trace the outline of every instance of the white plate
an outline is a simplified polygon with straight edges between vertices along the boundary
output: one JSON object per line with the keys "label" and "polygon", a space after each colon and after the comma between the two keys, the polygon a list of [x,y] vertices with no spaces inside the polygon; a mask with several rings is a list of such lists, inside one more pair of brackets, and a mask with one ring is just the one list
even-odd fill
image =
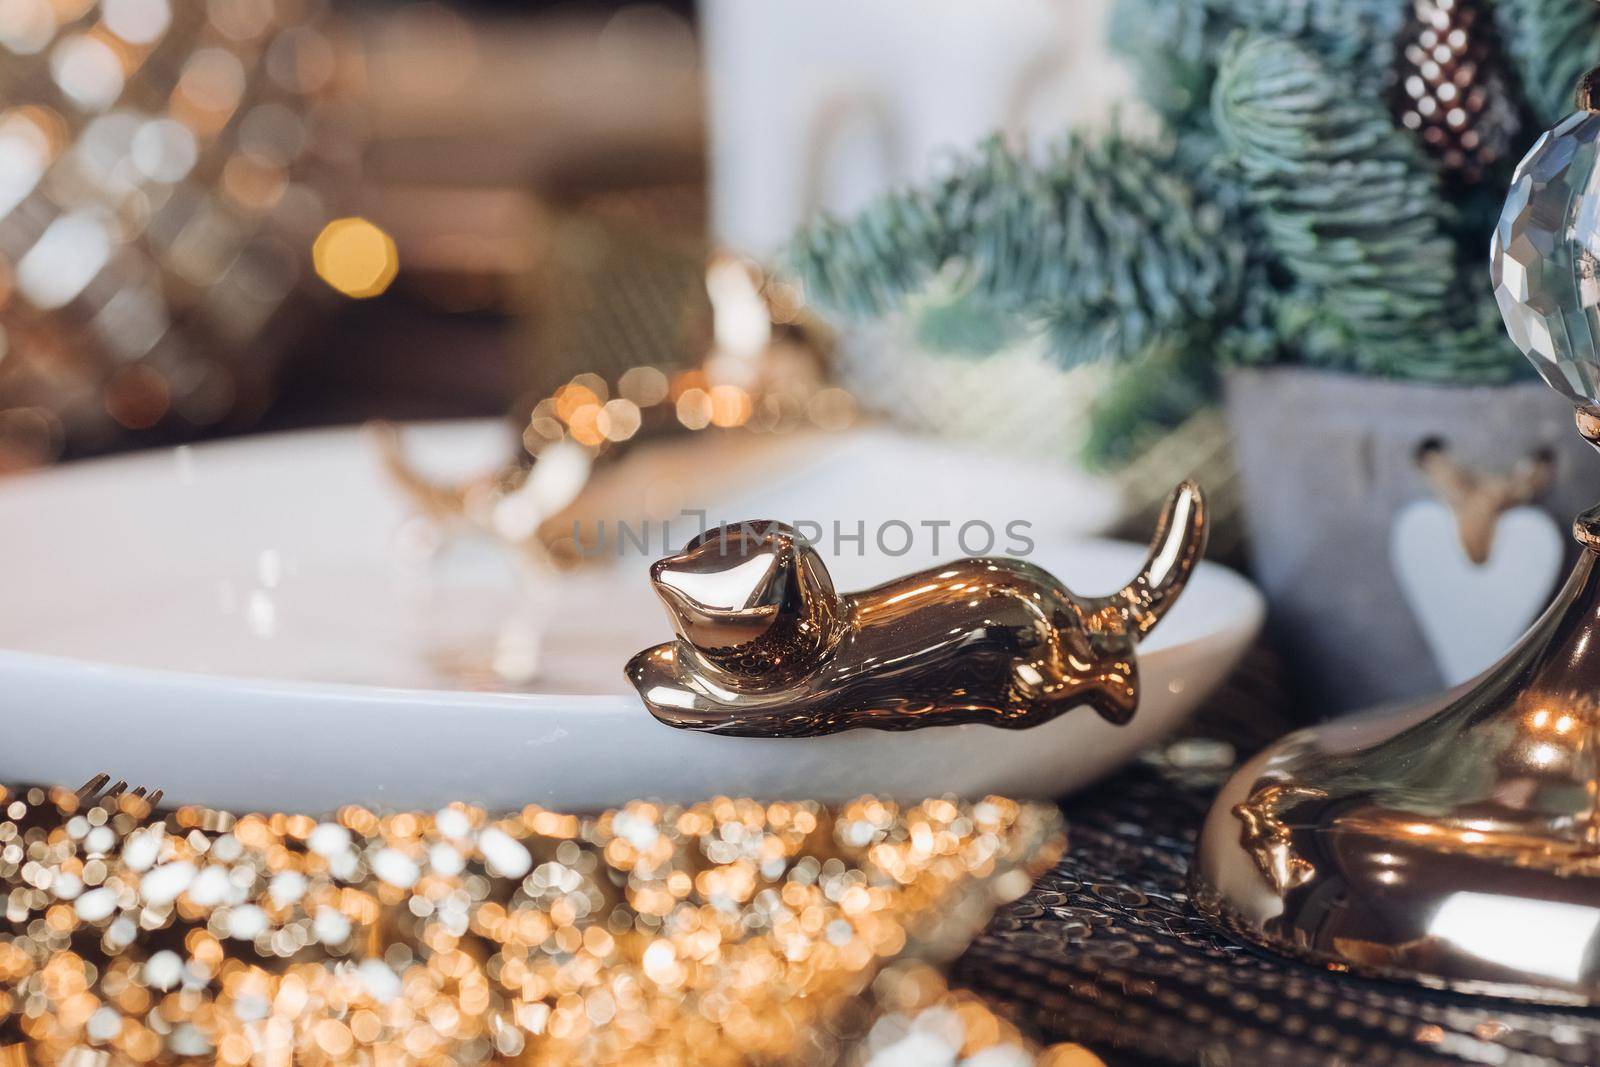
{"label": "white plate", "polygon": [[[1261,623],[1262,602],[1250,584],[1221,566],[1202,565],[1180,604],[1140,650],[1145,701],[1131,725],[1115,728],[1084,708],[1029,731],[963,725],[899,734],[860,730],[818,739],[764,741],[677,732],[651,720],[621,675],[628,655],[671,635],[645,578],[650,556],[633,554],[549,590],[543,671],[530,692],[494,691],[481,664],[515,598],[506,563],[489,544],[455,544],[429,567],[401,563],[418,532],[355,431],[339,430],[271,436],[80,464],[0,482],[0,731],[0,780],[77,783],[100,771],[165,789],[172,800],[246,809],[323,811],[344,803],[425,807],[460,798],[503,808],[532,802],[575,811],[644,796],[683,800],[720,793],[841,799],[867,791],[901,797],[998,791],[1020,796],[1059,796],[1105,773],[1172,728],[1233,666]],[[713,518],[856,519],[838,500],[883,514],[887,471],[900,500],[944,498],[933,515],[955,515],[951,486],[970,485],[971,454],[873,431],[843,436],[761,493],[732,489],[705,505]],[[1006,479],[1003,468],[977,488],[972,512],[997,526],[1027,516],[1036,560],[1083,594],[1118,588],[1142,561],[1142,546],[1065,539],[1059,530],[1109,516],[1108,497],[1080,480]],[[439,469],[470,470],[495,458],[502,433],[482,422],[428,425],[408,433],[415,454]],[[873,551],[870,525],[866,555],[849,552],[829,562],[845,590],[911,570],[933,558],[921,548],[895,558]],[[686,523],[668,536],[674,549],[696,531]],[[915,528],[926,512],[903,515]]]}

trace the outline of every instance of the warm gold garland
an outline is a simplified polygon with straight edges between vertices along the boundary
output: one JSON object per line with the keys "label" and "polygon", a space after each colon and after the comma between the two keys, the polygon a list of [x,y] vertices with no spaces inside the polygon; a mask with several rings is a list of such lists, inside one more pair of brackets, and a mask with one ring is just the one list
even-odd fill
{"label": "warm gold garland", "polygon": [[907,807],[867,797],[833,810],[814,803],[719,799],[684,807],[641,802],[588,818],[531,807],[500,818],[461,804],[430,814],[379,814],[351,806],[327,822],[288,814],[240,816],[189,807],[162,816],[132,795],[87,801],[66,790],[0,791],[0,1064],[212,1060],[227,1063],[639,1063],[838,1062],[893,1037],[897,1023],[871,1020],[942,1003],[941,1023],[967,1051],[1021,1040],[974,998],[951,998],[934,971],[915,961],[959,950],[1001,901],[1015,897],[1061,852],[1061,820],[1054,807],[992,798],[970,803],[938,799]]}

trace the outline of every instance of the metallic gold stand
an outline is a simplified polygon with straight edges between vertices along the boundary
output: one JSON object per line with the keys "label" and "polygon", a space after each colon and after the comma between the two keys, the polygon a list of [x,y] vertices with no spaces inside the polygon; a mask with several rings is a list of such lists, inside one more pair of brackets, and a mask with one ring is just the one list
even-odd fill
{"label": "metallic gold stand", "polygon": [[[1600,702],[1600,508],[1574,524],[1585,551],[1555,602],[1516,647],[1494,668],[1471,684],[1423,704],[1334,722],[1290,735],[1257,756],[1224,787],[1207,818],[1191,878],[1195,903],[1206,913],[1246,939],[1313,962],[1448,988],[1563,1003],[1600,1003],[1600,769],[1596,744]],[[1600,422],[1580,415],[1580,428],[1595,442]]]}

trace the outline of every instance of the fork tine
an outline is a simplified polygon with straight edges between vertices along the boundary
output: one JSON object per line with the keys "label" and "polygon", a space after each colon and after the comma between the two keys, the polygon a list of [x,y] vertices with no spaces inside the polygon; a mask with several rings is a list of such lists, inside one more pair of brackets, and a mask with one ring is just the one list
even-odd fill
{"label": "fork tine", "polygon": [[102,772],[94,776],[76,791],[76,795],[80,800],[89,798],[99,792],[110,780],[110,775]]}
{"label": "fork tine", "polygon": [[[130,789],[127,780],[119,779],[113,783],[108,773],[101,773],[96,775],[76,791],[76,795],[81,802],[95,803],[118,800],[124,796],[141,799],[153,808],[164,798],[164,791],[159,789],[153,790],[143,786]],[[4,1063],[0,1061],[0,1067],[4,1067]]]}

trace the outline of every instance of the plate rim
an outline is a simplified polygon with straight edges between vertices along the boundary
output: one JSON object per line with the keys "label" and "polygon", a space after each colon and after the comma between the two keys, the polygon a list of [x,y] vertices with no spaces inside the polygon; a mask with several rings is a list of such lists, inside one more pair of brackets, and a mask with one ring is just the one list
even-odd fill
{"label": "plate rim", "polygon": [[[84,672],[123,676],[146,684],[199,685],[234,690],[245,688],[255,691],[305,696],[313,693],[332,700],[370,699],[379,696],[411,703],[444,703],[456,706],[481,704],[487,711],[500,705],[526,711],[590,711],[635,709],[639,698],[628,694],[563,693],[505,690],[484,690],[402,686],[223,673],[137,665],[0,646],[0,675],[16,670],[27,672]],[[1205,574],[1205,582],[1217,582],[1238,600],[1238,617],[1218,616],[1223,620],[1178,643],[1160,646],[1155,652],[1173,654],[1242,633],[1253,639],[1264,621],[1265,603],[1261,593],[1247,579],[1224,565],[1204,560],[1191,579],[1191,586]],[[1093,544],[1135,548],[1134,542],[1094,538],[1074,540],[1073,545]]]}
{"label": "plate rim", "polygon": [[[340,702],[381,698],[408,703],[499,710],[633,714],[639,707],[638,697],[625,693],[568,693],[388,685],[225,672],[213,673],[184,668],[128,664],[102,659],[0,646],[0,675],[86,672],[120,677],[148,686],[202,686],[223,691],[249,691]],[[361,423],[278,430],[103,456],[27,472],[0,481],[0,503],[18,495],[57,492],[70,483],[132,466],[145,467],[171,462],[182,453],[256,452],[292,441],[303,446],[319,439],[346,440],[364,433]],[[1230,609],[1215,614],[1217,620],[1185,640],[1153,649],[1154,654],[1179,654],[1189,648],[1243,636],[1246,643],[1258,636],[1266,615],[1265,597],[1252,581],[1225,564],[1204,559],[1189,580],[1191,597],[1197,584],[1210,585],[1212,595],[1225,595]],[[443,435],[449,432],[487,434],[503,426],[503,420],[491,417],[402,421],[403,429]],[[1069,536],[1049,544],[1053,555],[1106,546],[1135,555],[1147,551],[1143,544],[1116,538]],[[663,640],[671,634],[663,624]]]}

